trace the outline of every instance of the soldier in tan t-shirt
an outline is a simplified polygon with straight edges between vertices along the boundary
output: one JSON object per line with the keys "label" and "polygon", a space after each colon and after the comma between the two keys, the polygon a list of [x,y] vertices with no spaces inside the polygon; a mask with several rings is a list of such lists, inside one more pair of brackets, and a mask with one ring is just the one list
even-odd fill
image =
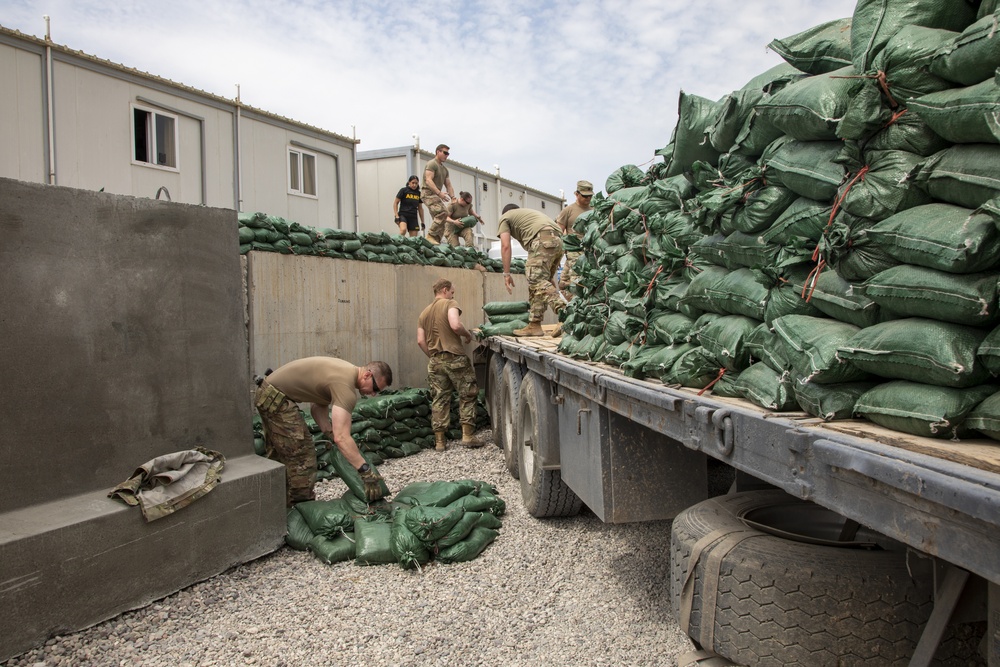
{"label": "soldier in tan t-shirt", "polygon": [[447,216],[446,205],[454,199],[455,195],[445,163],[450,155],[450,148],[444,144],[439,144],[435,150],[435,158],[427,162],[425,166],[421,195],[422,201],[428,208],[432,217],[432,221],[426,237],[430,241],[435,244],[441,243]]}
{"label": "soldier in tan t-shirt", "polygon": [[[564,237],[572,233],[581,239],[583,235],[574,231],[573,226],[579,215],[591,209],[591,201],[594,194],[593,186],[589,181],[580,180],[574,193],[575,201],[562,210],[555,220],[560,227]],[[568,300],[573,297],[568,288],[578,280],[573,268],[582,253],[578,251],[566,251],[565,260],[559,281],[559,289]]]}
{"label": "soldier in tan t-shirt", "polygon": [[371,397],[392,383],[392,371],[386,362],[374,361],[361,368],[337,358],[318,356],[291,361],[267,375],[261,382],[255,396],[255,405],[263,421],[268,458],[281,462],[286,466],[287,505],[315,499],[313,487],[317,477],[317,461],[314,443],[297,404],[303,402],[310,402],[310,412],[322,432],[330,436],[344,457],[359,471],[370,502],[382,497],[382,479],[364,459],[351,435],[351,413],[357,401],[357,392]]}
{"label": "soldier in tan t-shirt", "polygon": [[484,444],[474,437],[476,425],[475,407],[478,390],[474,369],[462,343],[470,343],[473,337],[460,321],[461,310],[454,299],[455,289],[449,280],[442,278],[433,283],[435,300],[421,312],[418,319],[417,344],[428,357],[428,381],[432,394],[432,425],[435,435],[435,449],[443,452],[446,448],[446,433],[450,420],[451,392],[457,390],[459,401],[459,415],[463,433],[461,444],[467,447],[479,447]]}
{"label": "soldier in tan t-shirt", "polygon": [[529,252],[524,266],[528,284],[530,309],[529,322],[526,327],[512,332],[515,336],[544,336],[541,321],[548,306],[557,314],[561,312],[566,303],[553,282],[556,270],[563,255],[561,232],[557,224],[550,218],[538,211],[521,208],[514,204],[508,204],[503,208],[498,227],[505,284],[508,293],[512,293],[514,283],[510,273],[511,251],[511,238],[515,239]]}
{"label": "soldier in tan t-shirt", "polygon": [[445,239],[450,246],[459,246],[459,236],[464,242],[466,247],[473,247],[475,243],[473,227],[463,226],[462,219],[470,216],[475,218],[481,225],[483,221],[481,217],[473,208],[473,195],[466,191],[461,191],[457,200],[453,202],[446,207],[448,214],[445,225]]}

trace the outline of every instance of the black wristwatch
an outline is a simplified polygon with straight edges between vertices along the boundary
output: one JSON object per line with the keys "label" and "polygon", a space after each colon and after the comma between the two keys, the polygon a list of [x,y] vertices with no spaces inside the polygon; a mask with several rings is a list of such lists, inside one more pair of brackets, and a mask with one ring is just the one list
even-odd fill
{"label": "black wristwatch", "polygon": [[401,218],[397,216],[395,219],[396,223],[397,222],[401,221]]}
{"label": "black wristwatch", "polygon": [[369,472],[371,468],[369,464],[365,463],[357,469],[359,474],[365,474]]}

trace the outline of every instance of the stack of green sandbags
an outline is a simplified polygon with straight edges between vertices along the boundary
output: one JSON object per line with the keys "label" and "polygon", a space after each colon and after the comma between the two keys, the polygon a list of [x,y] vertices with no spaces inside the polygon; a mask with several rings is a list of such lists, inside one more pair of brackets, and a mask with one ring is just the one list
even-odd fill
{"label": "stack of green sandbags", "polygon": [[[314,228],[262,213],[241,212],[238,217],[240,250],[241,255],[253,251],[277,252],[283,254],[306,255],[394,264],[414,264],[474,269],[480,266],[491,272],[502,272],[502,262],[470,247],[431,244],[425,237],[405,237],[386,233],[356,232],[327,228]],[[512,261],[511,272],[524,273],[524,259]]]}
{"label": "stack of green sandbags", "polygon": [[483,338],[494,335],[511,335],[513,330],[527,327],[529,316],[529,301],[513,302],[499,301],[486,303],[483,307],[488,322],[479,328],[479,337]]}
{"label": "stack of green sandbags", "polygon": [[997,286],[1000,275],[1000,135],[994,118],[1000,111],[1000,91],[993,73],[1000,64],[994,26],[1000,19],[998,3],[946,3],[929,0],[898,0],[888,11],[883,0],[858,0],[854,15],[771,43],[772,49],[786,60],[717,102],[681,92],[678,121],[668,145],[656,153],[666,158],[640,177],[631,164],[614,172],[575,225],[583,254],[574,269],[581,276],[564,319],[560,351],[576,358],[612,364],[637,377],[744,398],[772,411],[802,410],[827,420],[862,416],[884,427],[928,437],[960,438],[976,430],[991,437],[1000,436],[1000,312]]}
{"label": "stack of green sandbags", "polygon": [[286,542],[294,549],[311,551],[326,563],[354,560],[356,565],[371,565],[397,563],[404,568],[417,568],[433,560],[443,563],[463,562],[474,559],[498,536],[505,505],[494,486],[476,479],[413,483],[401,490],[391,502],[383,500],[369,504],[358,499],[364,488],[352,488],[337,500],[299,503],[288,511]]}

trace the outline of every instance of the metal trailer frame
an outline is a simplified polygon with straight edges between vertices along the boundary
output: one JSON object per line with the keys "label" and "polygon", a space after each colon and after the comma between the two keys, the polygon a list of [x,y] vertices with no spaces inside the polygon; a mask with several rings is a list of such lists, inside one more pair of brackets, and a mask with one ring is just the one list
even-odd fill
{"label": "metal trailer frame", "polygon": [[[973,598],[988,606],[989,666],[1000,665],[1000,474],[827,428],[821,422],[768,412],[747,401],[698,396],[697,392],[629,378],[611,367],[573,360],[529,343],[527,338],[490,337],[486,343],[492,351],[551,382],[550,399],[559,415],[560,437],[575,437],[574,454],[568,462],[566,444],[539,445],[544,467],[564,469],[563,479],[603,521],[614,522],[663,518],[677,514],[673,507],[664,507],[664,492],[671,506],[688,498],[697,503],[697,492],[676,485],[698,475],[698,460],[687,460],[670,470],[662,466],[645,477],[623,474],[621,458],[635,455],[651,438],[625,428],[624,421],[662,435],[668,451],[657,461],[677,460],[679,448],[702,453],[799,498],[812,501],[937,559],[935,609],[910,665],[930,664],[942,630],[954,613]],[[582,466],[573,466],[579,452],[585,454]],[[628,512],[617,507],[618,500],[632,507]],[[622,438],[609,437],[616,428]],[[590,467],[589,476],[578,469]],[[647,493],[655,483],[656,494]]]}

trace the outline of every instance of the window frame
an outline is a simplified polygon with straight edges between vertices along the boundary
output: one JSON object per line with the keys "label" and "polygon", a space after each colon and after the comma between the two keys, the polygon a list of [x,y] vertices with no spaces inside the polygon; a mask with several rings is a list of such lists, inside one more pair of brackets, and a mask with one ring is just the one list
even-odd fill
{"label": "window frame", "polygon": [[[180,116],[139,104],[130,103],[131,165],[140,166],[178,173],[181,168],[180,143]],[[174,158],[175,166],[140,160],[136,156],[136,125],[135,120],[137,111],[147,114],[148,121],[146,125],[146,140],[149,154],[157,155],[158,151],[156,126],[158,117],[170,119],[173,127],[173,133]]]}
{"label": "window frame", "polygon": [[[317,154],[292,145],[287,147],[286,172],[287,194],[313,199],[318,199],[318,172],[319,160]],[[305,161],[302,157],[309,157],[312,161],[312,184],[313,194],[306,192],[304,187],[305,173]],[[298,180],[299,188],[293,187],[293,178],[292,161],[293,155],[297,156],[296,162],[297,168],[295,176]]]}

